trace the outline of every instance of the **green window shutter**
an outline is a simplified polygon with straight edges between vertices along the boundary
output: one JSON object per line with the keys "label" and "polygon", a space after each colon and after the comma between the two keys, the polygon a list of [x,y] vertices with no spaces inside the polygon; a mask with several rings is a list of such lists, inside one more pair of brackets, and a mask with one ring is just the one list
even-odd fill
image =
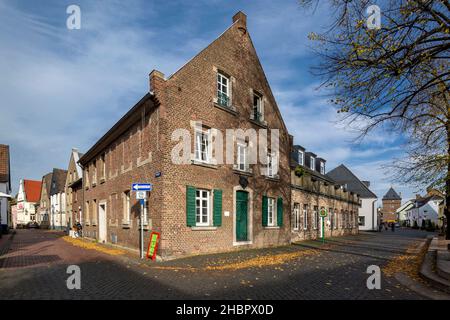
{"label": "green window shutter", "polygon": [[222,190],[216,189],[214,190],[213,199],[213,225],[217,227],[222,225]]}
{"label": "green window shutter", "polygon": [[190,186],[186,186],[186,218],[187,226],[192,227],[196,225],[196,215],[195,217],[196,211],[196,201],[195,203],[196,190],[194,187]]}
{"label": "green window shutter", "polygon": [[268,223],[268,200],[267,196],[263,196],[262,199],[262,223],[263,227],[267,227]]}
{"label": "green window shutter", "polygon": [[277,200],[277,226],[281,227],[283,223],[283,200],[280,196]]}

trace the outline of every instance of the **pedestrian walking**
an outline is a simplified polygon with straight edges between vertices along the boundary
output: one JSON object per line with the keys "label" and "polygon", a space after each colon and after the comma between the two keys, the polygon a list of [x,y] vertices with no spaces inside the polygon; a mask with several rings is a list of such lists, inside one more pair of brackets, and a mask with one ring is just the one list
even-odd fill
{"label": "pedestrian walking", "polygon": [[391,228],[392,232],[395,232],[395,223],[391,223]]}

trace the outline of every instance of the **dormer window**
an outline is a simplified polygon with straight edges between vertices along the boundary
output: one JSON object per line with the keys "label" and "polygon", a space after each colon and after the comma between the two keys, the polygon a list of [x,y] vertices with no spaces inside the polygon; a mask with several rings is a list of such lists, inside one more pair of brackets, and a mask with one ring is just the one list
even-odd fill
{"label": "dormer window", "polygon": [[254,92],[253,95],[253,118],[251,119],[261,122],[263,121],[263,112],[262,99],[263,101],[262,95],[256,92]]}
{"label": "dormer window", "polygon": [[315,158],[311,156],[310,159],[310,169],[312,170],[316,170],[315,167]]}
{"label": "dormer window", "polygon": [[220,72],[218,72],[217,75],[217,101],[220,106],[228,107],[231,105],[230,100],[230,80],[227,76]]}
{"label": "dormer window", "polygon": [[324,175],[325,173],[325,163],[321,161],[320,164],[320,173]]}
{"label": "dormer window", "polygon": [[298,154],[298,162],[300,165],[304,165],[304,153],[303,151],[299,151]]}

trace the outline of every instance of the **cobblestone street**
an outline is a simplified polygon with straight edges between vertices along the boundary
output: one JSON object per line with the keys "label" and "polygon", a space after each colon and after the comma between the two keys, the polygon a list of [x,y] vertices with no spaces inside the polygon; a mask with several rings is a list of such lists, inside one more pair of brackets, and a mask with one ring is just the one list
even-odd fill
{"label": "cobblestone street", "polygon": [[[425,299],[401,285],[393,278],[382,274],[382,286],[380,290],[368,290],[366,286],[368,276],[366,272],[368,265],[378,265],[383,269],[393,258],[404,253],[408,247],[425,239],[427,232],[408,230],[387,231],[382,233],[363,233],[357,236],[329,239],[325,245],[312,241],[286,247],[193,257],[160,263],[150,262],[141,265],[135,257],[123,256],[111,256],[104,253],[75,246],[63,240],[61,234],[42,230],[18,230],[8,249],[0,258],[0,299],[277,299]],[[70,290],[66,288],[67,267],[74,264],[81,268],[81,290]],[[268,264],[263,267],[254,266],[261,261]]]}

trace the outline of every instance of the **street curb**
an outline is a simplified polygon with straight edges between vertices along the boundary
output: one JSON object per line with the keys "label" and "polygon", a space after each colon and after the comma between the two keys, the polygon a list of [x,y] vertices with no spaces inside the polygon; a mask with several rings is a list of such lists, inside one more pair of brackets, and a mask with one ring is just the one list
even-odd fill
{"label": "street curb", "polygon": [[[413,291],[426,298],[434,300],[450,300],[450,295],[444,292],[439,291],[428,286],[413,279],[407,275],[403,273],[395,273],[394,278],[404,286]],[[418,254],[426,247],[427,251],[431,242],[431,238],[427,237],[418,247],[413,250],[414,253]],[[421,268],[424,262],[425,257],[421,263]]]}

